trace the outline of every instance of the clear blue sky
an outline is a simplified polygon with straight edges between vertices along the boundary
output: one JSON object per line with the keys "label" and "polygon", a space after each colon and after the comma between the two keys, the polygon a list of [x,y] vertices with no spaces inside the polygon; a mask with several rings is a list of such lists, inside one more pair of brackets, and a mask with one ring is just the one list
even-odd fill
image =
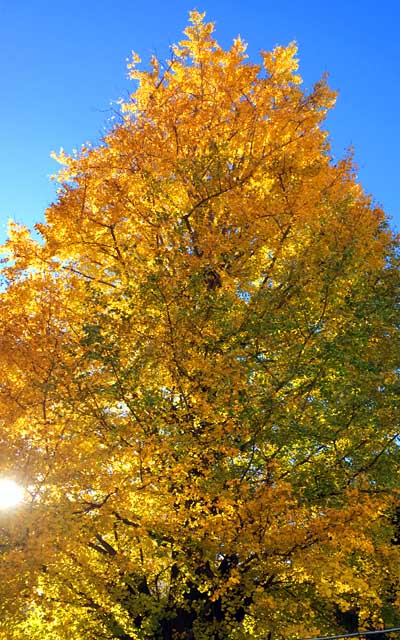
{"label": "clear blue sky", "polygon": [[397,0],[347,0],[318,1],[264,0],[174,0],[170,1],[116,0],[15,0],[7,2],[0,0],[0,113],[0,242],[4,241],[7,219],[11,217],[30,226],[43,218],[45,207],[55,199],[55,188],[48,176],[57,172],[57,163],[50,159],[50,151],[64,147],[68,152],[87,141],[95,142],[101,139],[111,115],[110,103],[126,95],[132,87],[127,79],[126,60],[132,50],[137,51],[145,62],[152,53],[166,58],[169,45],[178,41],[187,22],[189,10],[196,8],[207,13],[207,18],[216,22],[217,39],[226,47],[239,33],[248,43],[251,59],[257,59],[259,50],[296,40],[299,46],[300,68],[305,87],[309,87],[327,70],[330,75],[330,85],[339,91],[337,106],[327,122],[335,157],[339,158],[350,145],[355,148],[359,179],[365,188],[392,218],[392,225],[400,230],[400,209],[398,152],[400,145],[399,107],[400,101],[400,48],[398,35],[400,4]]}

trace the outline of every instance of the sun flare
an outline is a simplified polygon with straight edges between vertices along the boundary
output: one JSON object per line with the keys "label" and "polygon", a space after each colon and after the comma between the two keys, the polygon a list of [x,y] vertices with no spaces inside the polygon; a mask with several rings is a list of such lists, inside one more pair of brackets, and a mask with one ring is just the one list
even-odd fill
{"label": "sun flare", "polygon": [[17,505],[22,501],[24,496],[24,492],[23,488],[14,481],[10,479],[4,478],[0,480],[0,510],[8,509]]}

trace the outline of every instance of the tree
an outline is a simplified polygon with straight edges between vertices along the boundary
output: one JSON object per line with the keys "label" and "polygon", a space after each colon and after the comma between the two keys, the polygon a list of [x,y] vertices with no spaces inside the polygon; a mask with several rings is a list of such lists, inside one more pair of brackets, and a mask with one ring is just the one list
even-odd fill
{"label": "tree", "polygon": [[23,226],[11,225],[1,298],[1,464],[3,472],[22,480],[31,498],[17,510],[1,515],[1,638],[53,639],[185,639],[296,638],[343,629],[351,616],[361,628],[395,619],[400,566],[395,534],[400,469],[396,404],[399,388],[397,295],[399,278],[396,244],[384,216],[358,184],[351,156],[334,164],[322,124],[336,97],[323,79],[308,93],[302,89],[293,44],[262,55],[262,65],[249,63],[240,38],[225,52],[213,38],[213,26],[193,11],[190,24],[166,67],[154,57],[149,71],[137,71],[137,55],[129,68],[138,88],[121,107],[121,120],[96,148],[87,146],[72,158],[62,153],[59,198],[46,212],[46,224],[36,225],[43,239],[37,243]]}

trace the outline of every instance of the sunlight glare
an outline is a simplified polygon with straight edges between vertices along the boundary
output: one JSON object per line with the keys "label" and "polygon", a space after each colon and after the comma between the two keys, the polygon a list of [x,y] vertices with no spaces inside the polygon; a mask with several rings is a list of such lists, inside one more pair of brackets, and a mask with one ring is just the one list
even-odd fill
{"label": "sunlight glare", "polygon": [[24,496],[24,492],[23,488],[14,481],[10,479],[4,478],[0,480],[0,510],[8,509],[17,505],[22,501]]}

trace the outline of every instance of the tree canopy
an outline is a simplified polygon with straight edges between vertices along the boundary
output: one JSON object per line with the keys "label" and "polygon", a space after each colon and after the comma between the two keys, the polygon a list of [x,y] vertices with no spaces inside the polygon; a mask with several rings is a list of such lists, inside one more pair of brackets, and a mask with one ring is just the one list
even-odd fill
{"label": "tree canopy", "polygon": [[336,97],[322,78],[309,92],[302,88],[294,44],[261,53],[261,64],[250,63],[240,38],[226,51],[220,47],[203,15],[193,11],[183,41],[174,47],[167,64],[153,57],[149,70],[138,70],[139,58],[134,54],[129,72],[138,87],[121,106],[121,117],[97,147],[86,146],[72,157],[62,153],[58,200],[46,211],[46,223],[35,226],[43,238],[37,242],[26,228],[12,223],[6,246],[0,302],[0,470],[26,487],[26,501],[17,508],[0,513],[0,638],[66,640],[192,640],[289,639],[398,622],[400,563],[398,540],[399,441],[396,402],[399,392],[398,290],[399,276],[396,242],[383,214],[358,184],[351,156],[334,162],[323,122]]}

